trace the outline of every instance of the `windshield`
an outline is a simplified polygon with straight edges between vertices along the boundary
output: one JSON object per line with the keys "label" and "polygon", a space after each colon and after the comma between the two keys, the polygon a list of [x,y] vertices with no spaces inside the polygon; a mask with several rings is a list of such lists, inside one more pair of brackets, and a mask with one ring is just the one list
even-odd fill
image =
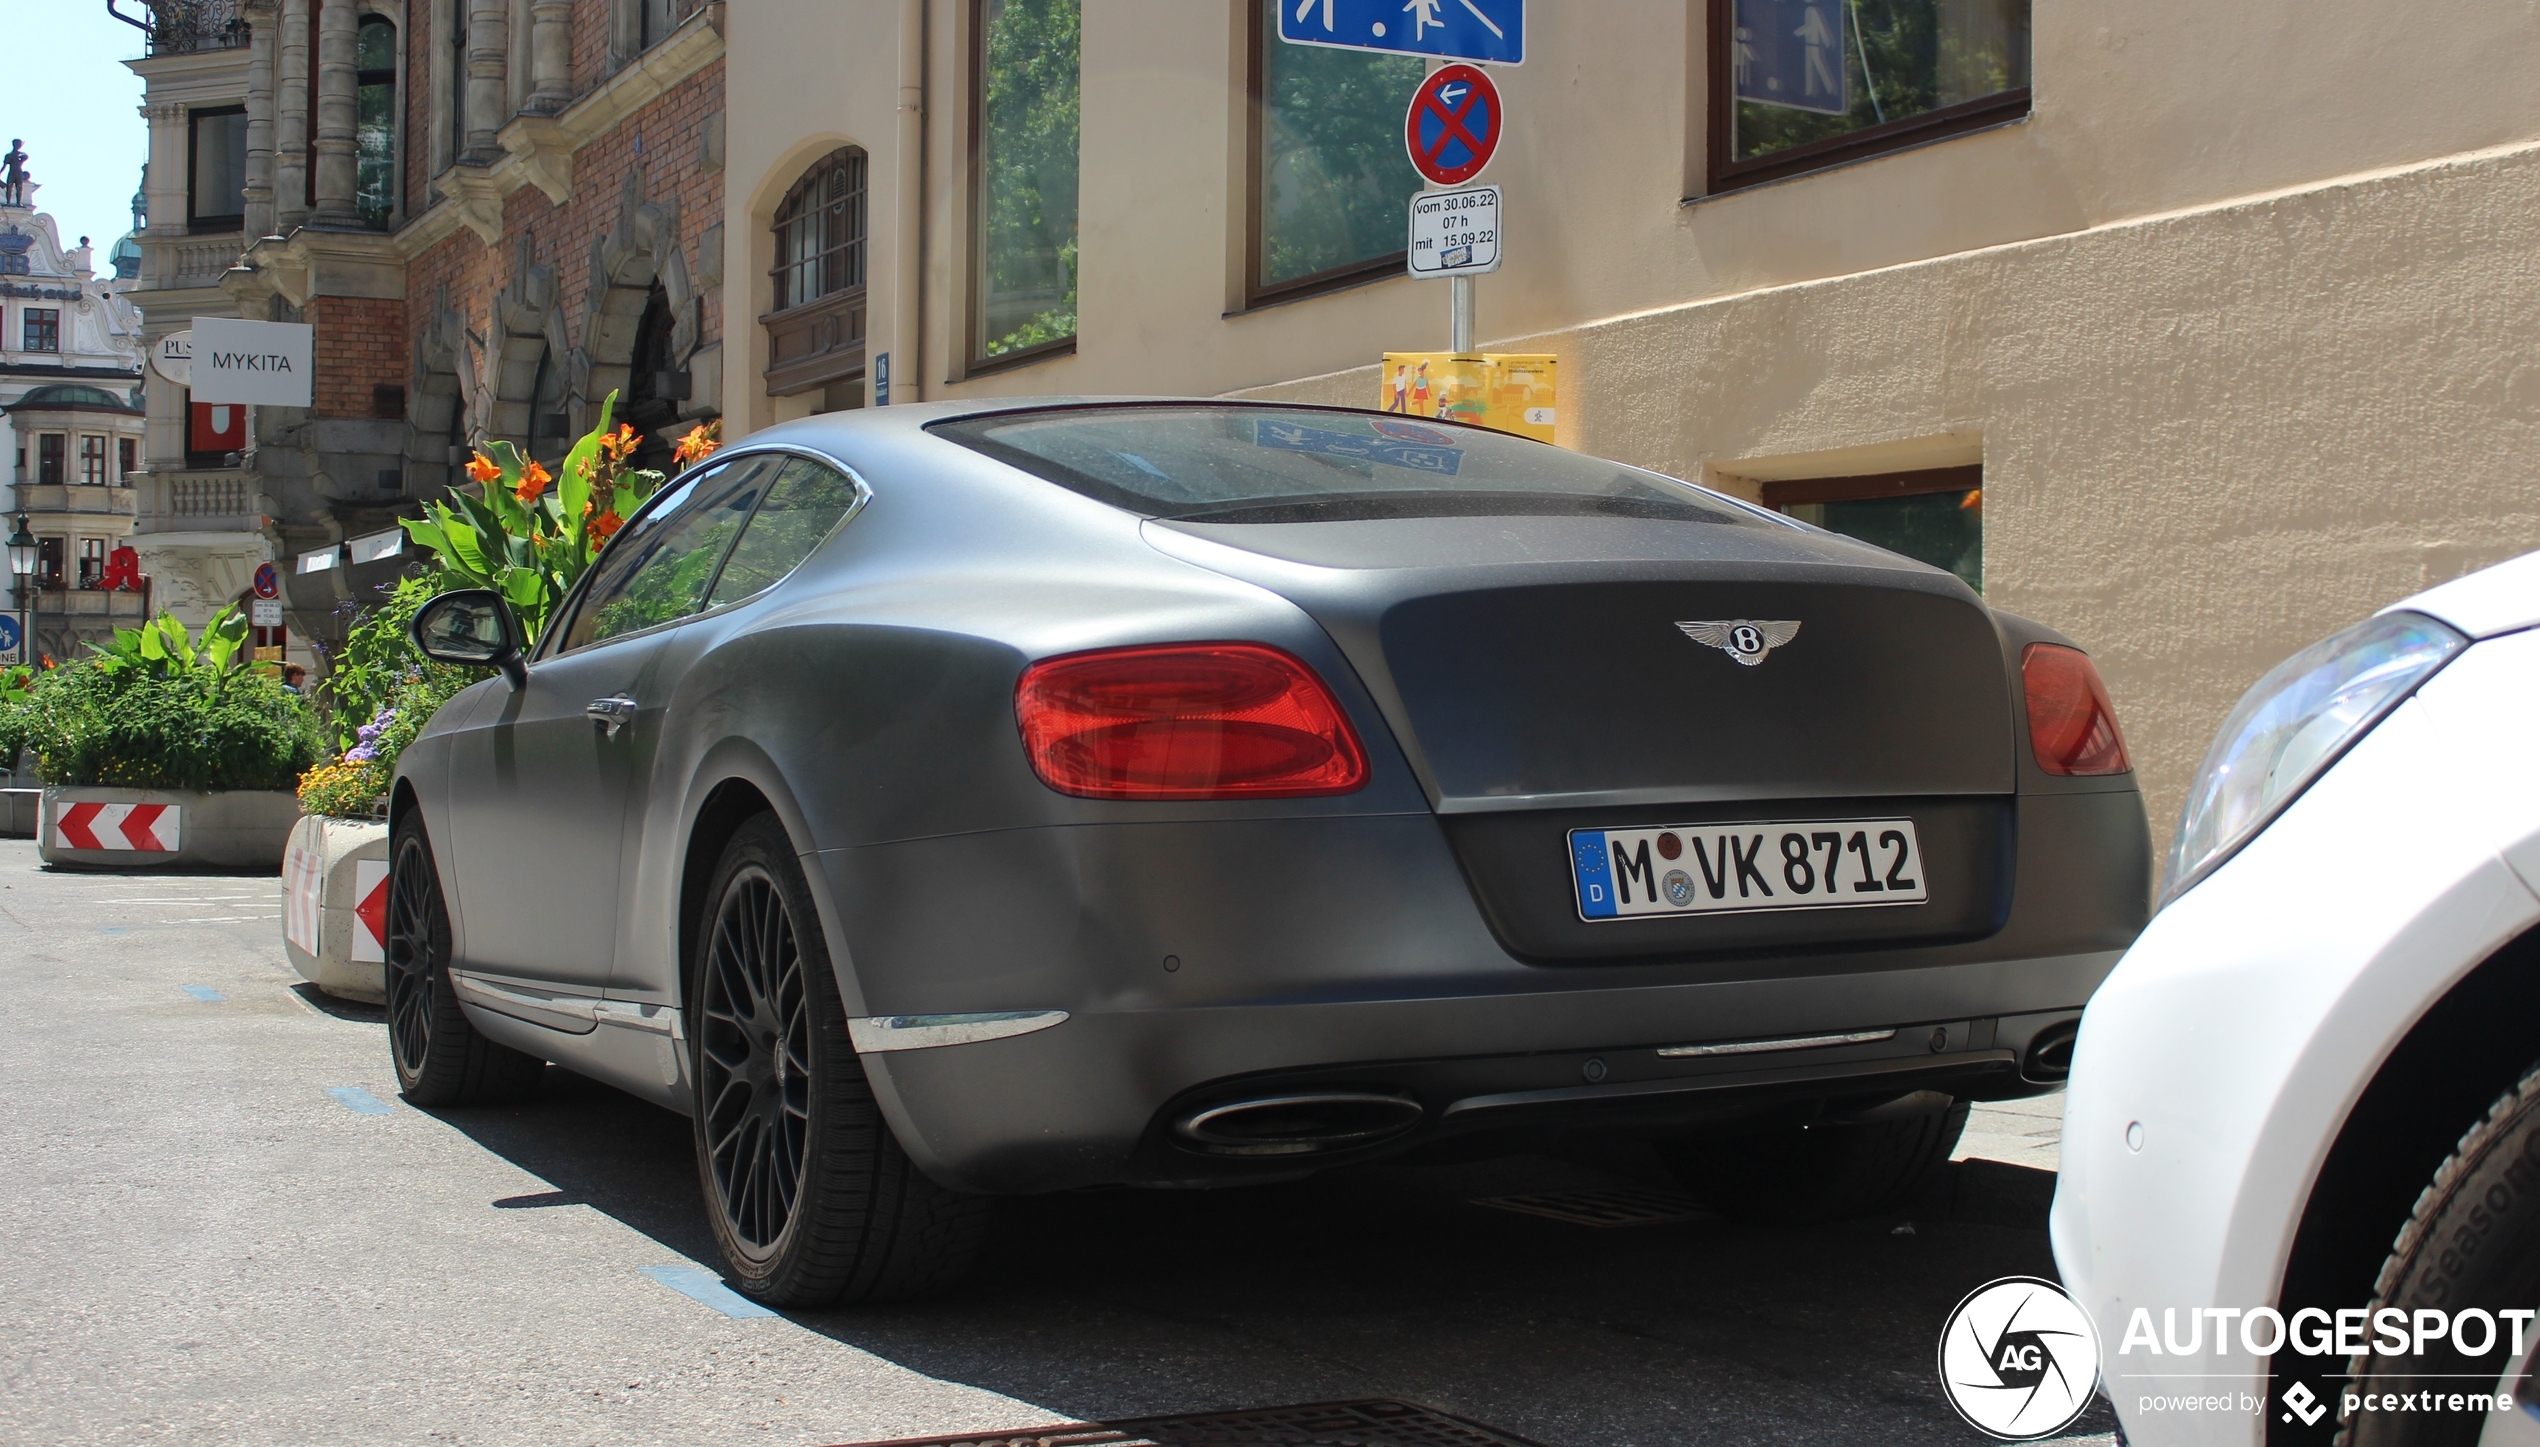
{"label": "windshield", "polygon": [[1149,518],[1214,523],[1276,523],[1463,516],[1606,516],[1768,526],[1746,509],[1674,479],[1493,431],[1362,412],[1184,405],[1086,408],[1002,414],[935,424],[929,431],[1097,500]]}

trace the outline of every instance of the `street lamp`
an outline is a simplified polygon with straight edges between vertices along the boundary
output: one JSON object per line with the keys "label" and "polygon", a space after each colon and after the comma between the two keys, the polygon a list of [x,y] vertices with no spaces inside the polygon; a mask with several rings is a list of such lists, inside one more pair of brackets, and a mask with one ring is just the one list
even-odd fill
{"label": "street lamp", "polygon": [[29,517],[22,512],[16,517],[14,530],[6,541],[7,558],[20,613],[20,637],[21,661],[31,663],[35,658],[31,626],[31,609],[32,579],[38,565],[40,551],[38,543],[29,530]]}

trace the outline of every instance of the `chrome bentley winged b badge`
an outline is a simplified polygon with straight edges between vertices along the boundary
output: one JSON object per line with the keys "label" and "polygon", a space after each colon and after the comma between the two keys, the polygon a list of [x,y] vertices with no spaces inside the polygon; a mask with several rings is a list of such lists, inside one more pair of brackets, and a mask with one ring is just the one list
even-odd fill
{"label": "chrome bentley winged b badge", "polygon": [[1802,625],[1794,619],[1778,621],[1735,619],[1702,621],[1680,621],[1675,625],[1694,641],[1720,649],[1738,664],[1751,667],[1760,664],[1772,650],[1790,642]]}

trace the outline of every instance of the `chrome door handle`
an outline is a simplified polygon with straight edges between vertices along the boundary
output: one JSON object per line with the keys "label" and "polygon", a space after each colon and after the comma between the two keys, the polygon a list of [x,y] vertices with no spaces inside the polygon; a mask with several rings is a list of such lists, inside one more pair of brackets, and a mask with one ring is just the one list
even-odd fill
{"label": "chrome door handle", "polygon": [[638,709],[638,702],[625,694],[594,700],[586,705],[586,715],[599,725],[606,736],[613,737],[623,726],[634,718]]}

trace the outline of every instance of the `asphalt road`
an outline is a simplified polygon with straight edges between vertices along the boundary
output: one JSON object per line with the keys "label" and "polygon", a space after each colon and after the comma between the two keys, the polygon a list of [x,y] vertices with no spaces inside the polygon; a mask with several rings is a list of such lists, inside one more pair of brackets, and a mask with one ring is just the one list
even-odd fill
{"label": "asphalt road", "polygon": [[[1514,1195],[1646,1189],[1661,1183],[1630,1150],[1329,1174],[1298,1185],[1216,1193],[1108,1192],[1009,1202],[981,1277],[956,1297],[920,1305],[736,1320],[644,1273],[711,1264],[685,1120],[551,1068],[540,1099],[522,1108],[422,1113],[398,1101],[378,1012],[316,997],[284,963],[276,882],[254,877],[61,874],[40,869],[31,842],[0,840],[0,1442],[835,1443],[1370,1396],[1421,1401],[1554,1447],[1644,1444],[1978,1443],[1939,1397],[1933,1348],[1953,1303],[1991,1277],[2050,1273],[2039,1172],[1964,1163],[1901,1216],[1820,1229],[1763,1229],[1702,1217],[1601,1229],[1474,1203]],[[1993,1153],[2052,1162],[2052,1103],[1980,1121]]]}

